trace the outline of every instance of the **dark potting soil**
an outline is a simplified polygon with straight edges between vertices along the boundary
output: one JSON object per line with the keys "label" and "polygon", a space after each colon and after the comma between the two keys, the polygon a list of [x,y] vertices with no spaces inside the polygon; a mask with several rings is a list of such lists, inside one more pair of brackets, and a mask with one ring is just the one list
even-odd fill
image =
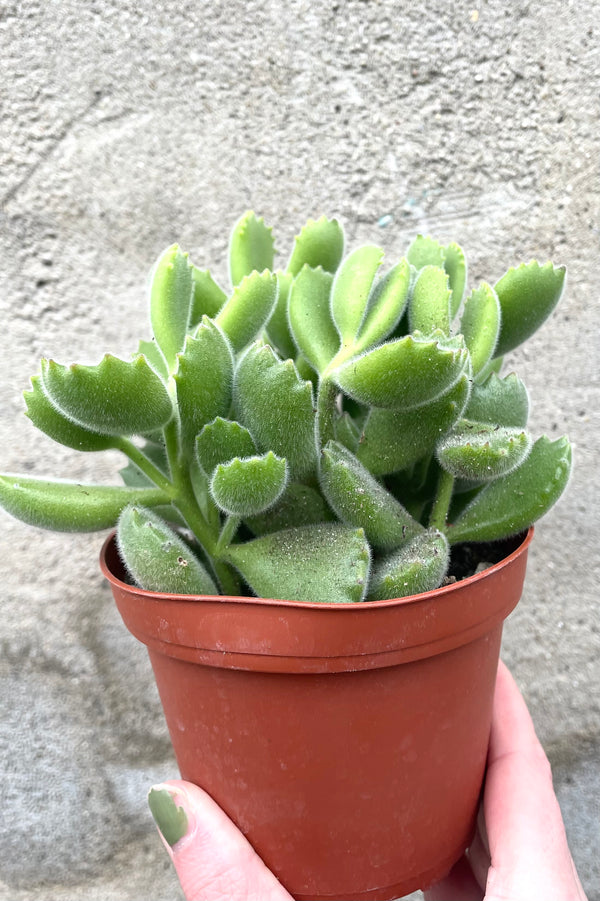
{"label": "dark potting soil", "polygon": [[492,542],[469,543],[454,545],[451,550],[451,558],[448,573],[443,584],[448,584],[465,579],[501,561],[519,547],[523,540],[523,533],[503,540]]}

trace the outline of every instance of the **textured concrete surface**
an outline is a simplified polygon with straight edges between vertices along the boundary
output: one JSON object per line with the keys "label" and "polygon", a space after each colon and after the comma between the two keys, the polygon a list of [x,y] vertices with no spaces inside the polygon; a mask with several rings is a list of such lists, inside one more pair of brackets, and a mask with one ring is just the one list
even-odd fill
{"label": "textured concrete surface", "polygon": [[[595,6],[569,2],[441,2],[253,0],[208,3],[4,0],[0,4],[0,301],[3,332],[0,359],[0,469],[110,481],[119,463],[116,455],[77,455],[37,436],[24,416],[21,395],[43,354],[95,363],[104,350],[127,356],[148,328],[143,287],[148,269],[161,249],[176,240],[224,280],[228,228],[244,209],[252,206],[274,224],[282,250],[307,217],[322,212],[343,217],[350,243],[376,241],[398,256],[418,231],[460,241],[470,257],[470,281],[498,278],[508,266],[531,256],[569,265],[568,293],[552,320],[512,361],[531,389],[533,433],[569,433],[575,445],[575,470],[569,494],[538,528],[523,600],[507,624],[503,653],[523,689],[552,762],[573,851],[590,899],[600,900],[599,848],[600,646],[597,605],[600,574],[597,459],[599,388],[597,265],[600,257],[600,78],[599,29]],[[0,809],[0,901],[173,899],[179,893],[145,808],[146,787],[176,772],[145,653],[125,631],[95,566],[102,536],[57,536],[36,531],[1,516],[0,723],[3,799]]]}

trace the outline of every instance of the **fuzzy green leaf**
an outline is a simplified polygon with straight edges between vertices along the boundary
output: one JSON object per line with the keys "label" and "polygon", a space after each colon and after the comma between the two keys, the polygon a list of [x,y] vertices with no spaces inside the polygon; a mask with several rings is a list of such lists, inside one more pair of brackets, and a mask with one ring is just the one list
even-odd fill
{"label": "fuzzy green leaf", "polygon": [[445,255],[443,246],[436,240],[429,236],[417,235],[409,247],[407,254],[408,261],[416,270],[420,270],[427,266],[444,267]]}
{"label": "fuzzy green leaf", "polygon": [[437,445],[437,458],[442,468],[457,478],[475,481],[489,481],[505,475],[523,463],[531,447],[531,437],[525,430],[513,429],[462,419],[455,426],[449,434]]}
{"label": "fuzzy green leaf", "polygon": [[47,396],[60,412],[77,424],[105,435],[123,435],[144,434],[165,425],[172,416],[172,405],[166,386],[142,355],[136,357],[129,363],[107,353],[97,366],[75,364],[64,366],[51,360],[42,360],[41,383]]}
{"label": "fuzzy green leaf", "polygon": [[362,323],[375,276],[383,260],[384,253],[382,249],[373,245],[366,245],[358,248],[346,257],[335,275],[331,295],[331,311],[334,322],[344,344],[353,344]]}
{"label": "fuzzy green leaf", "polygon": [[229,343],[214,321],[205,316],[193,337],[187,336],[184,352],[178,356],[178,367],[175,376],[177,399],[180,413],[182,444],[185,449],[190,450],[196,437],[204,426],[218,416],[227,415],[231,405],[234,364],[233,357]]}
{"label": "fuzzy green leaf", "polygon": [[297,355],[297,350],[291,335],[288,320],[288,300],[293,281],[292,274],[276,271],[278,283],[278,298],[272,314],[266,326],[266,332],[269,343],[273,346],[283,359],[294,359]]}
{"label": "fuzzy green leaf", "polygon": [[336,219],[330,220],[323,216],[317,220],[309,219],[295,239],[295,245],[287,269],[295,277],[305,265],[315,269],[321,267],[327,272],[334,273],[338,267],[343,255],[344,243],[344,235],[342,227]]}
{"label": "fuzzy green leaf", "polygon": [[412,596],[424,592],[433,590],[441,585],[446,574],[449,562],[449,547],[445,535],[435,530],[427,530],[415,537],[409,544],[375,564],[369,587],[368,597],[370,601]]}
{"label": "fuzzy green leaf", "polygon": [[205,425],[196,440],[196,453],[200,465],[207,476],[211,476],[214,470],[218,465],[229,461],[236,457],[244,458],[254,456],[257,450],[251,435],[247,429],[236,422],[217,417],[214,421]]}
{"label": "fuzzy green leaf", "polygon": [[330,441],[323,450],[321,461],[320,482],[324,496],[340,520],[350,526],[362,527],[371,546],[380,550],[387,550],[400,547],[421,531],[423,527],[415,521],[399,502],[390,494],[348,450],[339,443]]}
{"label": "fuzzy green leaf", "polygon": [[493,288],[487,282],[482,282],[479,288],[473,290],[466,301],[461,320],[461,330],[470,353],[474,376],[482,371],[492,357],[496,346],[500,329],[500,308],[497,296]]}
{"label": "fuzzy green leaf", "polygon": [[115,447],[119,442],[114,436],[101,434],[89,430],[75,423],[63,415],[50,401],[43,390],[39,375],[31,378],[32,390],[23,393],[27,408],[26,414],[35,426],[55,441],[67,447],[82,451],[99,451]]}
{"label": "fuzzy green leaf", "polygon": [[465,373],[449,391],[429,404],[408,411],[372,409],[365,424],[356,453],[359,460],[376,476],[386,475],[409,467],[426,455],[432,453],[436,444],[462,415],[469,396],[470,384],[469,376]]}
{"label": "fuzzy green leaf", "polygon": [[139,341],[137,354],[133,354],[133,358],[141,354],[143,355],[154,370],[164,381],[168,381],[169,373],[166,361],[155,340],[141,340]]}
{"label": "fuzzy green leaf", "polygon": [[227,300],[227,296],[225,292],[214,280],[208,270],[201,270],[193,265],[191,269],[193,290],[192,295],[192,305],[189,324],[189,329],[193,329],[201,322],[203,315],[214,319]]}
{"label": "fuzzy green leaf", "polygon": [[141,506],[133,505],[124,509],[118,523],[117,542],[120,555],[127,569],[139,586],[145,590],[178,595],[217,595],[218,591],[214,581],[186,542],[178,535],[154,512]]}
{"label": "fuzzy green leaf", "polygon": [[76,483],[69,481],[56,481],[10,474],[0,474],[0,504],[9,514],[22,521],[41,528],[64,532],[88,532],[101,530],[115,525],[122,509],[129,503],[142,503],[152,506],[169,502],[168,496],[158,488],[135,488]]}
{"label": "fuzzy green leaf", "polygon": [[506,476],[493,481],[483,488],[449,528],[447,534],[451,544],[469,541],[493,541],[525,530],[547,512],[559,498],[567,484],[571,467],[571,446],[565,437],[552,442],[544,435],[537,440],[525,462]]}
{"label": "fuzzy green leaf", "polygon": [[449,277],[449,282],[452,293],[450,304],[451,308],[451,320],[453,320],[459,310],[465,289],[467,276],[467,262],[462,248],[457,244],[453,242],[444,247],[444,267]]}
{"label": "fuzzy green leaf", "polygon": [[370,565],[370,550],[362,529],[354,529],[338,524],[318,524],[294,528],[266,535],[243,544],[229,546],[226,558],[238,570],[254,592],[260,597],[320,603],[356,603],[363,599],[367,584]]}
{"label": "fuzzy green leaf", "polygon": [[313,404],[313,391],[311,382],[301,380],[295,366],[291,360],[283,361],[278,360],[271,347],[257,343],[250,347],[239,362],[234,384],[234,405],[239,421],[249,429],[260,452],[271,450],[279,456],[287,459],[290,477],[294,481],[300,480],[316,469],[316,448],[314,435],[315,415]]}
{"label": "fuzzy green leaf", "polygon": [[331,521],[334,517],[319,492],[313,488],[299,483],[289,483],[276,504],[265,513],[255,516],[245,518],[245,522],[255,535],[263,535],[289,528]]}
{"label": "fuzzy green leaf", "polygon": [[263,456],[255,456],[242,459],[236,458],[224,464],[219,464],[213,473],[210,486],[211,496],[221,510],[230,515],[242,517],[257,515],[274,505],[281,496],[287,483],[287,465],[285,460],[270,452]]}
{"label": "fuzzy green leaf", "polygon": [[501,379],[493,372],[484,383],[473,387],[465,413],[465,418],[507,427],[524,428],[527,424],[529,409],[529,402],[527,390],[523,382],[513,373]]}
{"label": "fuzzy green leaf", "polygon": [[[164,444],[158,444],[147,441],[140,449],[141,453],[162,472],[165,477],[169,479],[169,466],[166,451]],[[154,482],[135,464],[130,459],[127,465],[118,471],[121,476],[125,485],[132,487],[147,487],[154,486]]]}
{"label": "fuzzy green leaf", "polygon": [[501,327],[499,339],[495,351],[495,356],[501,356],[523,343],[537,330],[550,314],[560,299],[564,287],[566,267],[555,268],[551,262],[541,265],[535,260],[511,269],[494,285],[501,308]]}
{"label": "fuzzy green leaf", "polygon": [[408,309],[409,319],[409,326],[411,331],[419,330],[425,334],[429,334],[438,329],[448,336],[450,329],[450,303],[451,293],[448,276],[444,269],[434,266],[426,266],[420,271],[413,287]]}
{"label": "fuzzy green leaf", "polygon": [[469,356],[461,335],[448,340],[442,333],[433,336],[411,335],[384,344],[365,354],[342,365],[332,373],[332,378],[348,395],[361,403],[371,406],[407,410],[430,402],[449,390],[459,379],[468,365]]}
{"label": "fuzzy green leaf", "polygon": [[353,453],[356,453],[361,435],[359,427],[352,418],[349,413],[345,412],[334,419],[334,429],[335,439]]}
{"label": "fuzzy green leaf", "polygon": [[235,286],[241,283],[242,279],[254,271],[261,272],[266,269],[272,270],[274,258],[274,242],[271,228],[266,226],[263,218],[257,218],[253,211],[247,211],[234,226],[231,236],[229,250],[231,283]]}
{"label": "fuzzy green leaf", "polygon": [[177,245],[173,245],[162,254],[155,265],[151,278],[150,295],[150,309],[152,329],[158,345],[164,356],[170,372],[174,371],[177,355],[183,348],[189,320],[192,300],[192,272],[187,253],[182,253]]}
{"label": "fuzzy green leaf", "polygon": [[257,337],[268,321],[277,303],[278,291],[278,281],[276,275],[267,270],[260,273],[256,271],[243,278],[219,313],[215,321],[229,339],[235,352],[238,353]]}
{"label": "fuzzy green leaf", "polygon": [[355,345],[355,351],[361,352],[384,340],[392,333],[404,313],[408,300],[411,281],[411,271],[407,260],[402,260],[375,284],[369,296],[367,309]]}
{"label": "fuzzy green leaf", "polygon": [[290,328],[295,342],[301,352],[317,372],[323,372],[337,351],[340,345],[340,339],[331,316],[330,303],[330,295],[333,276],[321,268],[313,269],[305,266],[296,277],[290,292],[288,312]]}

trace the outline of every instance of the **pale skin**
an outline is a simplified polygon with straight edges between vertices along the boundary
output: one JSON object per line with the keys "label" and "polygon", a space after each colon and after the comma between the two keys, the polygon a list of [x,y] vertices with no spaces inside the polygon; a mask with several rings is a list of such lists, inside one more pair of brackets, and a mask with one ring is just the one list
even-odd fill
{"label": "pale skin", "polygon": [[[476,836],[468,852],[445,879],[425,892],[426,901],[557,901],[587,901],[569,850],[559,806],[552,785],[550,766],[537,737],[524,700],[507,668],[501,662],[496,685],[486,783]],[[166,843],[187,901],[292,901],[291,897],[266,867],[236,827],[208,795],[192,784],[174,780],[161,785],[172,793],[177,805],[183,807],[188,817],[188,832],[171,847]]]}

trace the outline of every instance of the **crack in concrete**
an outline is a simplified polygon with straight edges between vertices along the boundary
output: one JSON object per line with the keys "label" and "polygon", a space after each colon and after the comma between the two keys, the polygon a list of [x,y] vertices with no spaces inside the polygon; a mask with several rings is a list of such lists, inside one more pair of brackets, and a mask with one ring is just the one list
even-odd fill
{"label": "crack in concrete", "polygon": [[9,189],[0,200],[0,209],[4,210],[5,205],[16,197],[30,181],[38,170],[52,155],[55,151],[67,138],[72,131],[99,103],[103,97],[102,91],[97,91],[93,98],[83,110],[76,114],[65,124],[60,132],[45,151],[43,151],[38,159],[28,170],[22,179]]}

